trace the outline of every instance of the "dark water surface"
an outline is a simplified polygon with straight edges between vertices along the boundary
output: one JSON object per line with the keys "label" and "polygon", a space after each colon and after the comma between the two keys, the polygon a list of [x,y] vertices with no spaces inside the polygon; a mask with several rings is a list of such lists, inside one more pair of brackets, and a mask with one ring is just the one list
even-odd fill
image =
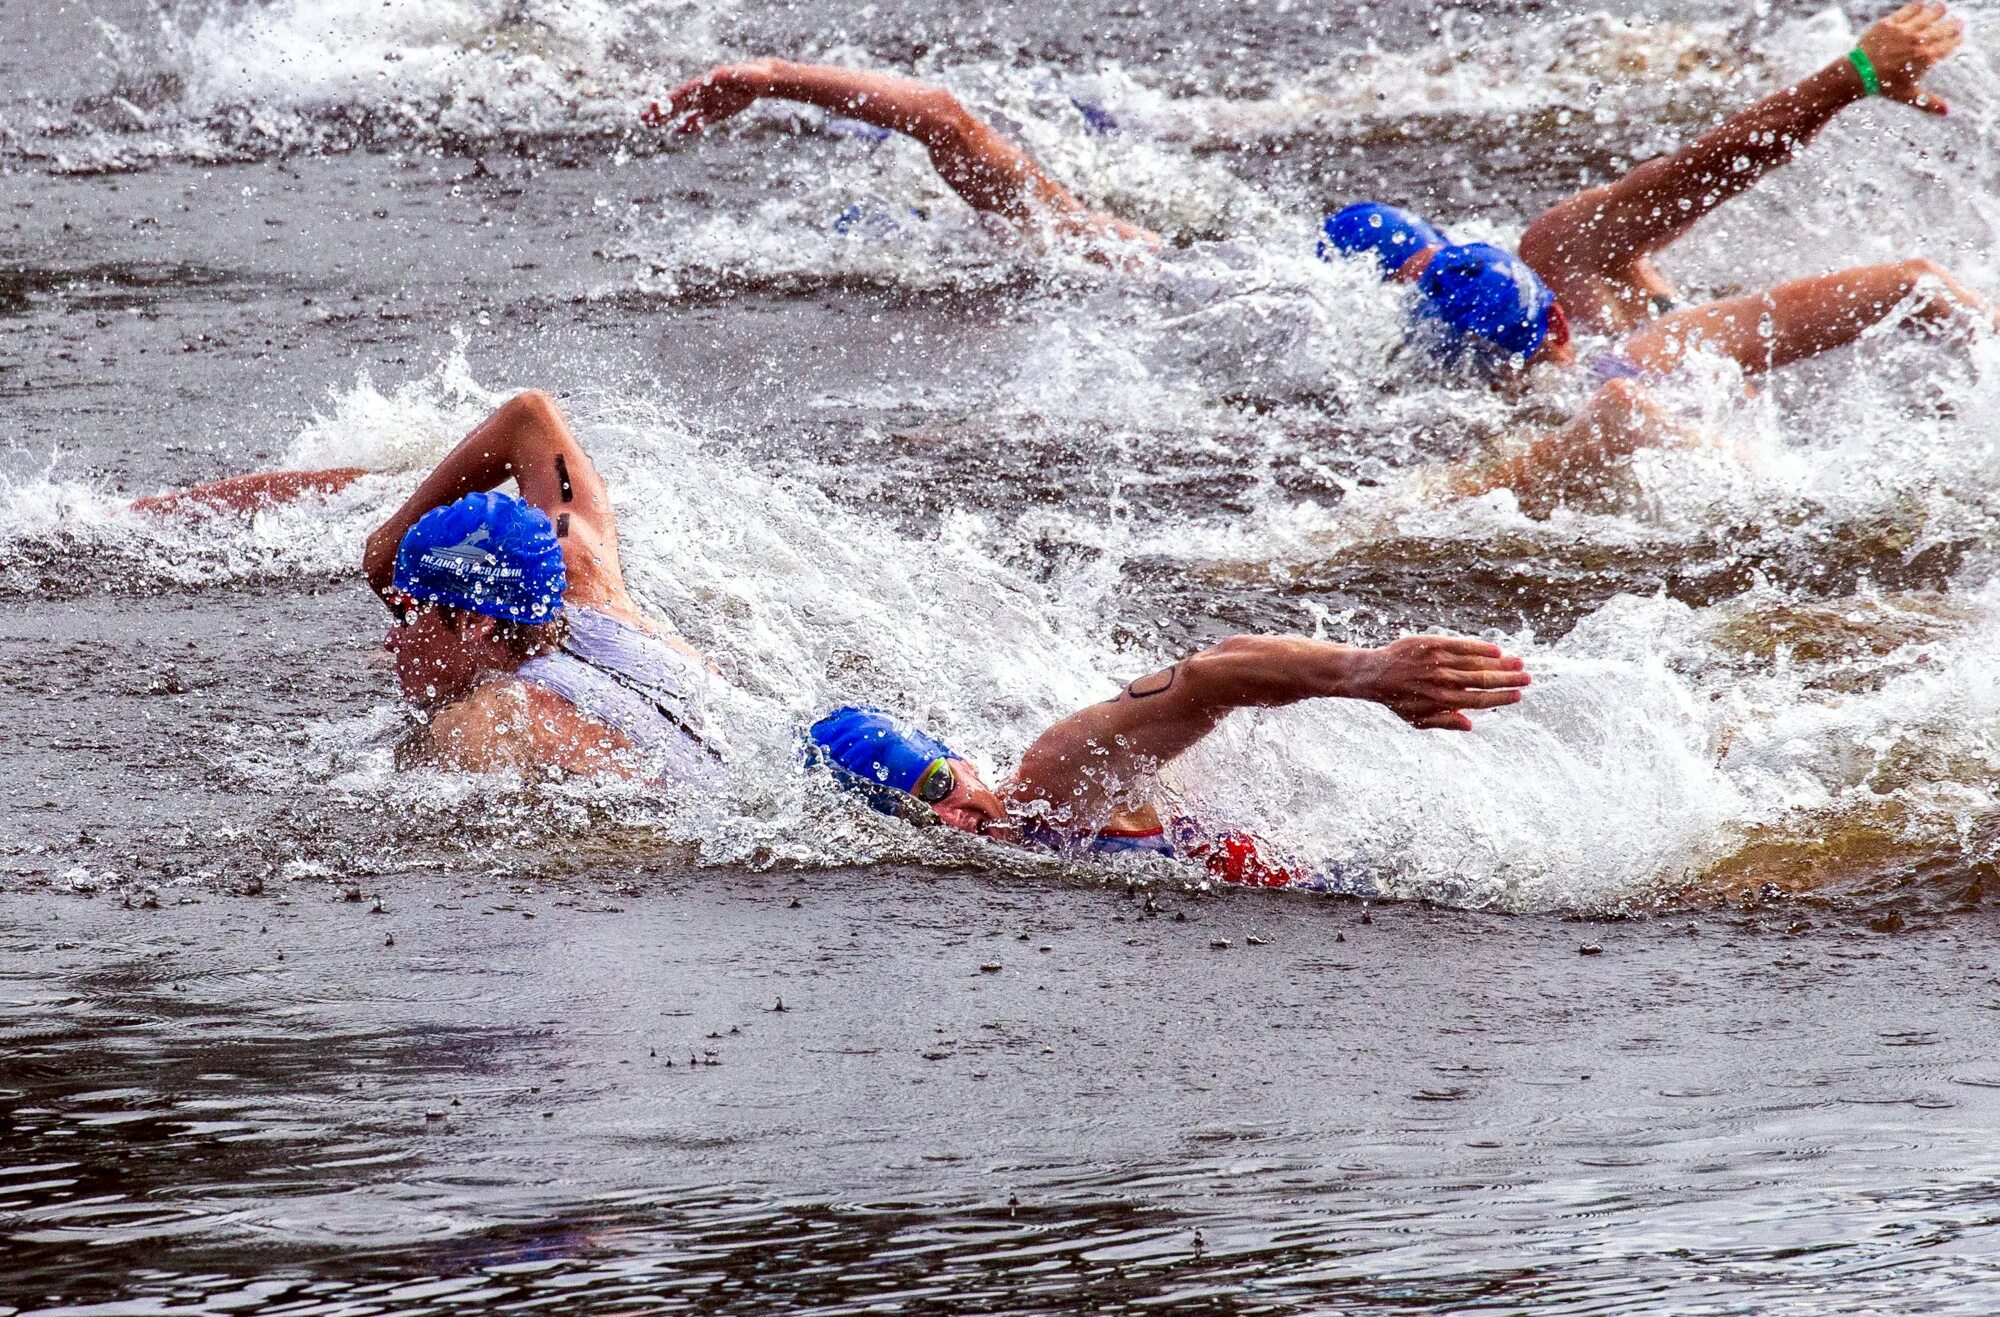
{"label": "dark water surface", "polygon": [[[1730,386],[1690,403],[1765,446],[1764,467],[1641,469],[1624,501],[1552,523],[1396,500],[1397,481],[1564,402],[1504,403],[1399,377],[1392,351],[1352,348],[1379,326],[1285,262],[1204,254],[1366,189],[1503,231],[1773,81],[1810,10],[1375,7],[877,4],[838,21],[809,6],[544,3],[0,4],[0,965],[0,1314],[914,1311],[1989,1313],[2000,1307],[1995,802],[2000,725],[1990,693],[1992,362],[1904,340],[1872,343],[1745,400]],[[784,756],[711,813],[663,814],[624,794],[395,775],[387,764],[404,717],[352,564],[359,537],[490,397],[531,385],[559,393],[615,479],[634,579],[779,727],[844,698],[918,709],[996,760],[1104,681],[1234,630],[1312,630],[1367,641],[1430,625],[1502,634],[1548,676],[1518,719],[1445,746],[1382,721],[1256,720],[1222,751],[1277,830],[1403,875],[1391,905],[1191,890],[1189,874],[1085,871],[879,828],[811,797]],[[628,104],[717,58],[778,50],[922,69],[990,99],[1088,192],[1175,231],[1173,278],[1121,280],[1006,244],[926,193],[922,164],[768,116],[683,149],[631,135]],[[1900,121],[1865,119],[1675,272],[1720,289],[1914,229],[1991,288],[1992,80],[1968,55],[1949,136],[1851,168]],[[349,500],[241,526],[156,527],[117,510],[120,498],[257,467],[350,461],[390,472]],[[838,244],[823,221],[875,193],[932,207],[913,238]],[[1097,97],[1129,126],[1107,147],[1066,118],[1070,97]],[[1914,178],[1905,210],[1859,187]]]}
{"label": "dark water surface", "polygon": [[1995,999],[1988,919],[1900,939],[1834,924],[1790,934],[1773,921],[1664,920],[1598,925],[1242,896],[1145,902],[1097,891],[901,871],[763,878],[643,866],[617,887],[518,872],[511,880],[402,876],[349,902],[323,881],[130,909],[114,898],[7,897],[7,1301],[26,1311],[69,1310],[145,1293],[193,1309],[349,1312],[558,1307],[583,1310],[1202,1309],[1826,1311],[1978,1311],[1993,1247],[1992,1130],[2000,1078],[1982,1042]]}

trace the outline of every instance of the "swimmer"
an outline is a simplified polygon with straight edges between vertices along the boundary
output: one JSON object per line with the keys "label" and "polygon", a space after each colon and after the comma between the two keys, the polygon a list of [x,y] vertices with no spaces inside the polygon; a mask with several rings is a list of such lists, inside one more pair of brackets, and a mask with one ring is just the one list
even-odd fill
{"label": "swimmer", "polygon": [[909,137],[923,145],[941,178],[975,210],[996,215],[1025,230],[1045,225],[1062,237],[1115,240],[1148,248],[1160,245],[1160,235],[1085,205],[1020,148],[970,112],[948,91],[913,79],[840,67],[764,59],[718,67],[670,92],[665,108],[652,102],[640,116],[647,125],[690,135],[743,111],[759,99],[794,100]]}
{"label": "swimmer", "polygon": [[879,811],[1004,841],[1084,855],[1139,851],[1196,861],[1227,883],[1364,893],[1373,889],[1366,880],[1283,862],[1249,834],[1162,812],[1151,788],[1159,772],[1210,734],[1236,709],[1281,707],[1311,699],[1346,698],[1382,704],[1416,729],[1471,730],[1468,712],[1516,704],[1531,681],[1521,660],[1484,641],[1442,636],[1408,636],[1380,648],[1358,648],[1299,637],[1236,636],[1129,684],[1116,696],[1063,719],[1034,739],[1014,772],[993,789],[965,757],[882,710],[848,706],[815,722],[808,735],[815,757]]}
{"label": "swimmer", "polygon": [[[1793,280],[1762,292],[1682,309],[1651,259],[1709,212],[1788,160],[1844,107],[1873,94],[1941,116],[1948,107],[1919,81],[1962,41],[1962,25],[1939,3],[1911,3],[1868,28],[1851,54],[1729,119],[1675,155],[1645,163],[1615,183],[1587,190],[1552,207],[1527,227],[1518,255],[1488,244],[1453,245],[1430,223],[1393,207],[1362,202],[1326,217],[1317,245],[1322,257],[1373,256],[1386,278],[1415,284],[1418,339],[1442,357],[1499,377],[1527,365],[1576,365],[1571,329],[1623,336],[1617,346],[1586,363],[1600,381],[1668,374],[1698,348],[1718,352],[1755,374],[1845,345],[1904,305],[1930,323],[1993,323],[1988,303],[1941,266],[1921,258]],[[925,147],[942,178],[972,207],[1020,226],[1158,248],[1161,236],[1085,205],[1030,157],[942,89],[903,77],[770,59],[717,67],[647,107],[644,122],[683,134],[699,132],[765,98],[794,100],[912,137]]]}
{"label": "swimmer", "polygon": [[1920,258],[1800,278],[1754,293],[1685,308],[1652,260],[1710,212],[1792,158],[1843,108],[1873,95],[1942,116],[1948,105],[1920,85],[1921,78],[1962,43],[1962,24],[1940,3],[1911,3],[1867,28],[1851,54],[1742,111],[1671,156],[1650,160],[1615,182],[1583,191],[1546,210],[1524,231],[1517,255],[1487,244],[1454,245],[1430,223],[1392,207],[1364,201],[1329,216],[1323,225],[1320,254],[1373,255],[1386,279],[1417,284],[1420,319],[1433,325],[1446,352],[1489,353],[1516,364],[1572,364],[1571,328],[1614,336],[1618,345],[1585,363],[1600,381],[1667,376],[1695,351],[1717,352],[1755,375],[1843,346],[1906,305],[1918,321],[1949,326],[1995,323],[1989,304],[1937,263]]}
{"label": "swimmer", "polygon": [[[722,758],[702,715],[702,692],[711,676],[696,651],[643,616],[627,591],[620,565],[616,524],[607,489],[551,397],[530,390],[505,403],[455,448],[367,541],[362,573],[395,617],[385,639],[404,695],[425,714],[425,723],[399,758],[464,770],[625,776],[685,784],[715,780]],[[367,473],[357,467],[325,471],[260,473],[234,477],[134,503],[137,510],[163,515],[209,516],[262,509],[302,497],[335,493]],[[520,496],[495,491],[511,478]]]}
{"label": "swimmer", "polygon": [[[372,588],[397,616],[386,638],[403,692],[429,716],[405,760],[457,769],[645,776],[667,783],[709,782],[721,761],[701,714],[700,692],[710,676],[697,653],[643,618],[625,589],[609,493],[552,398],[532,390],[507,402],[460,443],[367,542],[362,569]],[[1208,833],[1175,819],[1171,836],[1142,791],[1151,774],[1201,740],[1234,709],[1278,707],[1320,697],[1379,702],[1415,728],[1470,730],[1469,712],[1517,703],[1530,680],[1521,662],[1486,641],[1437,636],[1408,637],[1375,649],[1294,637],[1236,636],[1129,685],[1121,695],[1065,719],[1040,735],[1000,792],[988,788],[972,764],[877,712],[850,710],[815,726],[813,740],[848,776],[956,828],[1003,840],[1094,849],[1171,849],[1266,884],[1292,883],[1300,874],[1266,864],[1242,834]],[[207,516],[254,510],[347,488],[364,469],[249,474],[138,501],[136,509],[160,515]],[[512,478],[521,497],[490,491]]]}

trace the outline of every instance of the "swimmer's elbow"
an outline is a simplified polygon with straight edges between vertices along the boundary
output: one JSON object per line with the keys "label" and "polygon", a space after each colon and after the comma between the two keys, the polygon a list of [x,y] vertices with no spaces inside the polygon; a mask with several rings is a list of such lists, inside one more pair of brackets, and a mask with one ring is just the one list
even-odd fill
{"label": "swimmer's elbow", "polygon": [[517,394],[505,405],[513,438],[509,458],[517,473],[532,459],[552,454],[580,450],[559,404],[551,394],[539,389],[528,389]]}
{"label": "swimmer's elbow", "polygon": [[951,92],[939,87],[925,86],[907,100],[904,107],[912,122],[909,130],[929,147],[947,144],[962,145],[972,141],[985,130],[985,125],[964,106]]}
{"label": "swimmer's elbow", "polygon": [[560,408],[553,396],[541,389],[527,389],[516,394],[506,405],[509,410],[517,415],[546,425],[551,423],[560,424],[564,421]]}

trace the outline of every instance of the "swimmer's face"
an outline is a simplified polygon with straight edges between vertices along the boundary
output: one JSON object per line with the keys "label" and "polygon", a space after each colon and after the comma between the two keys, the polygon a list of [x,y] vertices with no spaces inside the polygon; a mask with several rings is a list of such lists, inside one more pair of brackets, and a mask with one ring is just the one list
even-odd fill
{"label": "swimmer's face", "polygon": [[1549,332],[1542,343],[1526,364],[1531,367],[1543,362],[1560,367],[1569,367],[1577,362],[1577,354],[1571,342],[1571,331],[1566,313],[1558,302],[1551,309]]}
{"label": "swimmer's face", "polygon": [[435,708],[466,696],[483,675],[496,666],[491,650],[499,648],[489,621],[476,615],[453,613],[428,604],[415,604],[406,609],[402,620],[391,623],[383,643],[394,659],[398,681],[406,698],[423,707]]}
{"label": "swimmer's face", "polygon": [[931,807],[945,825],[964,832],[990,836],[1000,840],[1013,840],[1016,832],[1000,799],[980,778],[976,769],[964,760],[952,759],[951,763],[956,781],[951,793]]}

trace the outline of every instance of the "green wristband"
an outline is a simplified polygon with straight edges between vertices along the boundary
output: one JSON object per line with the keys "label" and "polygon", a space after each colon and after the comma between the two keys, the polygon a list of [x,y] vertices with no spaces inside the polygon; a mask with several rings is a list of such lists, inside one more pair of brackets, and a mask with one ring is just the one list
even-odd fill
{"label": "green wristband", "polygon": [[1858,46],[1849,52],[1847,58],[1859,77],[1866,95],[1880,97],[1881,87],[1875,68],[1866,53]]}

